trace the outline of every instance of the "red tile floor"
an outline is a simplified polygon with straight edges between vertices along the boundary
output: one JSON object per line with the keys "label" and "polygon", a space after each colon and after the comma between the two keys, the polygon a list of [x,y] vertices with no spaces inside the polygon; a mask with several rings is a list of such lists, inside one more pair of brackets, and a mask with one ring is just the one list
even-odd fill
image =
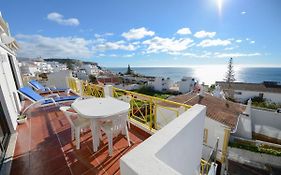
{"label": "red tile floor", "polygon": [[30,174],[38,175],[40,174],[53,175],[51,174],[61,175],[72,174],[70,175],[103,174],[120,174],[119,160],[122,156],[142,142],[144,140],[149,137],[149,134],[138,128],[132,125],[129,131],[131,142],[131,146],[129,147],[126,139],[124,136],[120,135],[114,139],[114,152],[112,157],[108,157],[108,148],[106,136],[104,135],[98,151],[94,153],[92,147],[92,138],[90,130],[84,132],[81,136],[81,146],[80,150],[75,150],[75,142],[71,142],[70,126],[67,120],[63,114],[57,107],[49,107],[32,110],[26,123],[18,126],[17,130],[18,134],[11,170],[11,175]]}

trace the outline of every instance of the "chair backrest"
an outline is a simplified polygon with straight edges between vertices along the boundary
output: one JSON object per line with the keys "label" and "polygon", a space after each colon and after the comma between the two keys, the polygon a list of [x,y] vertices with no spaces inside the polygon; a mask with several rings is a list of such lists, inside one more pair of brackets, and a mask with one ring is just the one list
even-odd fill
{"label": "chair backrest", "polygon": [[29,84],[38,90],[44,90],[45,88],[42,84],[35,80],[31,80],[30,82],[29,80]]}
{"label": "chair backrest", "polygon": [[18,90],[20,93],[22,95],[33,101],[38,101],[42,99],[43,99],[45,98],[34,91],[29,87],[25,87],[27,86],[20,88]]}
{"label": "chair backrest", "polygon": [[126,123],[128,116],[128,111],[125,111],[127,112],[123,112],[109,117],[106,119],[109,120],[112,122],[113,126],[113,128],[112,128],[114,132],[118,132],[122,130],[125,126],[126,128]]}
{"label": "chair backrest", "polygon": [[72,108],[69,106],[63,106],[59,108],[64,114],[72,127],[76,127],[75,126],[73,122],[72,117],[79,117],[77,113],[68,111],[68,110]]}

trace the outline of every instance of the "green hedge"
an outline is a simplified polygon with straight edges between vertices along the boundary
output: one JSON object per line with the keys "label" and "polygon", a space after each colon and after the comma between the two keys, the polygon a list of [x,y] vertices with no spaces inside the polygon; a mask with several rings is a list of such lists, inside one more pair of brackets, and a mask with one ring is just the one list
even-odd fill
{"label": "green hedge", "polygon": [[248,150],[253,152],[262,153],[263,153],[276,156],[281,156],[281,151],[277,149],[271,148],[273,147],[269,147],[266,145],[262,145],[258,146],[251,144],[233,142],[234,143],[229,143],[229,146],[232,147]]}

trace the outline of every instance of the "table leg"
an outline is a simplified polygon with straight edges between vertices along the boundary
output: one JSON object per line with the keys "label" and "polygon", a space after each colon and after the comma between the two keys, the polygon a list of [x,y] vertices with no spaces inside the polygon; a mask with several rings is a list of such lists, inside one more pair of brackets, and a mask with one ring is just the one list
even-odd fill
{"label": "table leg", "polygon": [[95,153],[98,149],[99,143],[100,142],[99,135],[99,130],[97,122],[95,119],[92,119],[91,122],[91,126],[93,141],[93,150]]}

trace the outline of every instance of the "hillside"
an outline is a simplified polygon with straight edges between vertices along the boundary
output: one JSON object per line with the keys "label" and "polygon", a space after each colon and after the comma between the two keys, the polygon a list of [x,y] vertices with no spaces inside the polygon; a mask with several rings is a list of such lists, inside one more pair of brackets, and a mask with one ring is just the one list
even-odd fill
{"label": "hillside", "polygon": [[48,59],[44,59],[44,61],[49,62],[55,61],[63,64],[80,64],[78,63],[91,64],[98,65],[96,62],[82,61],[76,59],[72,59],[66,58],[67,59],[61,58],[46,58]]}

